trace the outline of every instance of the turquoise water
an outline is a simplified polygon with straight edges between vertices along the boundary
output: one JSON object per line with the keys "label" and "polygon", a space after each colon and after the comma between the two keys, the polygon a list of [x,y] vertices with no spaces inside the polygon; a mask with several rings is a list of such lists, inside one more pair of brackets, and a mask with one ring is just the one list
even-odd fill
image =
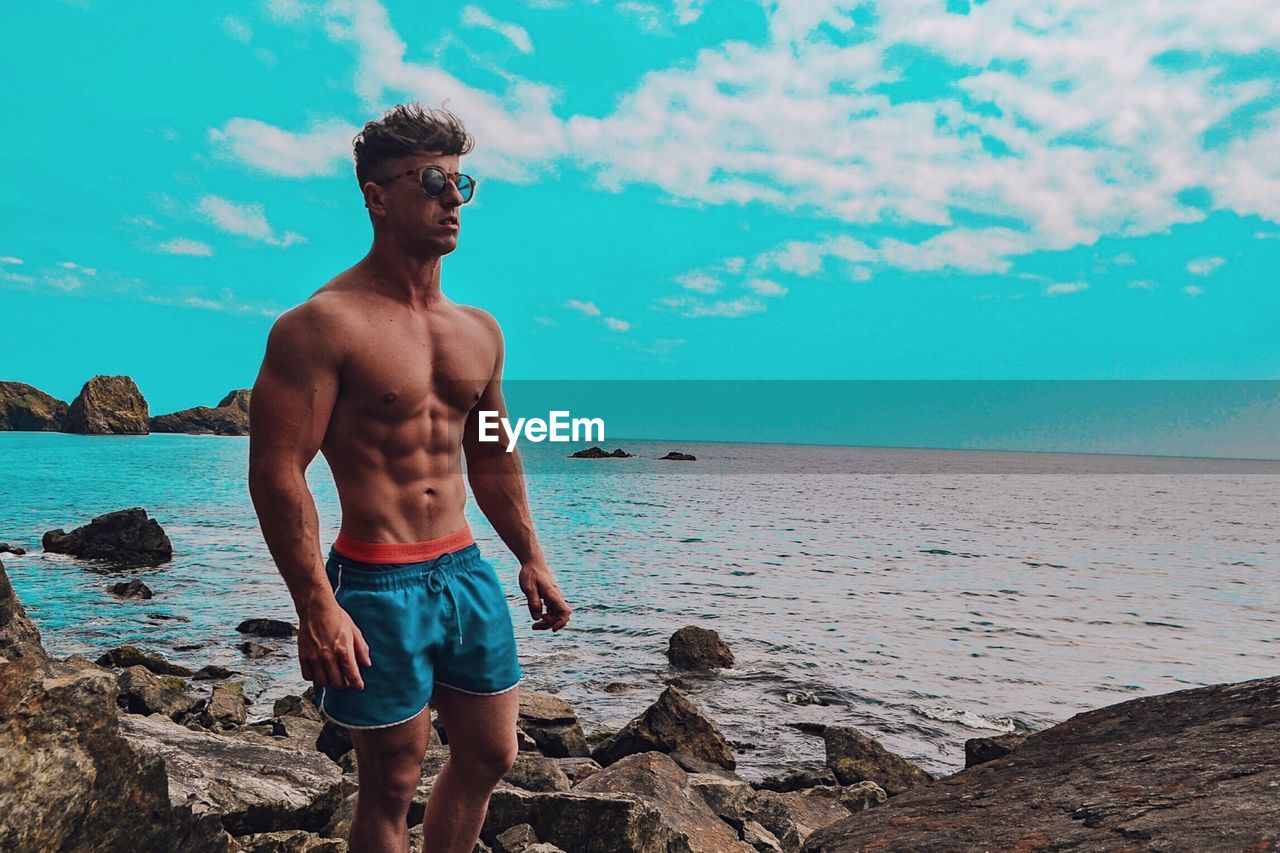
{"label": "turquoise water", "polygon": [[[1039,728],[1084,710],[1143,694],[1273,674],[1280,643],[1280,464],[1113,457],[620,441],[637,459],[569,460],[564,444],[523,447],[534,514],[546,551],[575,609],[571,627],[557,634],[534,632],[515,582],[516,565],[474,506],[468,510],[478,541],[507,584],[528,686],[561,694],[578,708],[587,730],[621,725],[653,701],[667,677],[666,639],[676,628],[693,623],[717,629],[737,654],[737,667],[714,676],[687,677],[687,693],[715,719],[737,748],[742,775],[755,779],[789,762],[821,762],[821,744],[785,725],[798,720],[853,723],[937,774],[963,765],[963,739],[1018,728]],[[248,442],[245,438],[171,435],[102,437],[0,432],[0,540],[28,548],[27,556],[3,555],[11,579],[51,652],[94,657],[117,644],[137,643],[193,668],[213,662],[241,671],[256,715],[267,715],[275,697],[303,689],[293,640],[264,640],[278,652],[250,662],[235,649],[237,623],[258,616],[297,621],[291,601],[260,536],[245,483]],[[44,530],[80,526],[96,514],[133,506],[144,506],[172,538],[176,557],[162,568],[117,574],[39,548]],[[322,457],[309,469],[326,551],[340,524],[335,489]],[[149,601],[119,601],[102,587],[140,576],[157,594]],[[696,453],[697,463],[658,462],[653,458],[673,449]]]}

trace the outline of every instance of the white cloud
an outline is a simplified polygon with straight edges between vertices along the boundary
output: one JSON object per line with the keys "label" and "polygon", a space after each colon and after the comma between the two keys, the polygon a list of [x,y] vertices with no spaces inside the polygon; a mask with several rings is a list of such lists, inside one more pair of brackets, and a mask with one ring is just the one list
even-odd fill
{"label": "white cloud", "polygon": [[477,6],[468,4],[462,11],[462,22],[467,25],[480,27],[494,31],[508,40],[515,48],[523,53],[528,54],[534,50],[527,30],[523,27],[514,23],[499,21]]}
{"label": "white cloud", "polygon": [[1063,282],[1051,284],[1045,288],[1045,295],[1050,296],[1064,295],[1082,292],[1090,287],[1087,283],[1079,281],[1072,282]]}
{"label": "white cloud", "polygon": [[721,286],[720,279],[700,271],[691,271],[675,277],[677,282],[684,289],[706,294],[712,294],[718,291]]}
{"label": "white cloud", "polygon": [[337,120],[315,123],[304,133],[292,133],[254,119],[232,118],[220,129],[210,130],[210,140],[226,154],[264,172],[283,177],[305,177],[333,174],[340,165],[347,165],[354,175],[352,140],[359,130],[353,125]]}
{"label": "white cloud", "polygon": [[97,268],[87,267],[72,261],[62,261],[57,265],[65,269],[75,271],[90,276],[97,276]]}
{"label": "white cloud", "polygon": [[709,302],[698,297],[686,296],[673,296],[659,299],[658,304],[663,308],[674,311],[684,317],[693,318],[718,317],[723,318],[735,318],[765,311],[765,304],[750,295],[731,300],[722,300]]}
{"label": "white cloud", "polygon": [[603,321],[607,327],[614,331],[625,332],[631,328],[631,323],[614,317],[604,317]]}
{"label": "white cloud", "polygon": [[161,244],[157,247],[160,252],[168,254],[194,256],[209,257],[214,254],[212,247],[205,243],[197,240],[181,237],[175,237]]}
{"label": "white cloud", "polygon": [[223,19],[222,25],[225,32],[234,39],[243,43],[249,43],[253,37],[252,29],[241,19],[233,15],[229,15]]}
{"label": "white cloud", "polygon": [[1181,288],[1181,291],[1189,296],[1195,297],[1201,295],[1203,292],[1203,288],[1195,285],[1188,285]]}
{"label": "white cloud", "polygon": [[1132,280],[1128,283],[1127,287],[1131,289],[1153,290],[1157,288],[1157,284],[1152,280],[1148,279]]}
{"label": "white cloud", "polygon": [[586,316],[593,317],[600,317],[601,311],[597,305],[591,301],[585,301],[574,299],[570,299],[565,302],[565,306]]}
{"label": "white cloud", "polygon": [[1122,266],[1131,266],[1136,264],[1136,259],[1131,252],[1123,252],[1111,258],[1111,263]]}
{"label": "white cloud", "polygon": [[307,241],[302,235],[289,231],[278,237],[267,219],[262,204],[238,203],[214,195],[206,195],[199,202],[197,210],[208,218],[215,226],[228,233],[249,238],[256,241],[282,248]]}
{"label": "white cloud", "polygon": [[21,265],[25,263],[21,258],[10,256],[2,256],[0,259],[0,264],[15,265]]}
{"label": "white cloud", "polygon": [[1225,259],[1217,256],[1211,256],[1194,259],[1187,263],[1186,267],[1187,271],[1194,275],[1201,276],[1207,276],[1212,274],[1225,263]]}
{"label": "white cloud", "polygon": [[788,289],[769,279],[757,278],[748,279],[744,284],[745,287],[758,295],[773,297],[779,297],[785,295],[788,291]]}

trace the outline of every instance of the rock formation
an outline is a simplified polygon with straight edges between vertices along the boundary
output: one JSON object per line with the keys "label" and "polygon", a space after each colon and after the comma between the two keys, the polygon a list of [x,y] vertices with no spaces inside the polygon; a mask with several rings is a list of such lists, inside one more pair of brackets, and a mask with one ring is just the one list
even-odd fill
{"label": "rock formation", "polygon": [[65,533],[61,528],[45,532],[41,543],[45,551],[66,554],[86,559],[107,561],[117,567],[127,568],[158,565],[172,559],[173,553],[172,544],[158,522],[148,517],[144,508],[134,507],[97,516],[89,524]]}
{"label": "rock formation", "polygon": [[734,665],[734,657],[729,647],[714,630],[689,625],[678,630],[670,637],[667,653],[669,662],[672,666],[680,669],[705,671]]}
{"label": "rock formation", "polygon": [[231,435],[244,436],[249,434],[249,404],[251,393],[249,389],[239,389],[228,393],[216,407],[198,406],[150,418],[149,424],[151,432]]}
{"label": "rock formation", "polygon": [[98,375],[87,382],[68,408],[62,423],[62,431],[85,434],[148,434],[148,404],[131,377]]}
{"label": "rock formation", "polygon": [[43,431],[60,431],[68,408],[67,404],[32,386],[21,382],[0,381],[0,430]]}
{"label": "rock formation", "polygon": [[731,770],[735,767],[735,760],[728,744],[717,727],[674,687],[668,686],[660,695],[656,702],[616,733],[601,743],[592,753],[592,757],[603,766],[607,766],[627,755],[650,751],[678,754]]}

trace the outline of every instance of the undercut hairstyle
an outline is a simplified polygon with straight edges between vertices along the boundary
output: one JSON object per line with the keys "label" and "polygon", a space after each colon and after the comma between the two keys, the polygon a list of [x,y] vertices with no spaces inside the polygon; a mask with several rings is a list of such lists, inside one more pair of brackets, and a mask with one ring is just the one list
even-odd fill
{"label": "undercut hairstyle", "polygon": [[356,176],[361,188],[378,173],[379,167],[386,162],[409,155],[422,154],[465,155],[474,148],[474,140],[456,115],[446,109],[427,108],[416,102],[397,105],[386,111],[381,119],[368,122],[353,140]]}

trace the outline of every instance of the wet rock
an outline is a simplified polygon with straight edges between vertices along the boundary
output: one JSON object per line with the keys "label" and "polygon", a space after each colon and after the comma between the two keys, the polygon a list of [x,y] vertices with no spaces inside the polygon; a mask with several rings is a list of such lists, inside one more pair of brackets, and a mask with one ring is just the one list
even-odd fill
{"label": "wet rock", "polygon": [[251,392],[248,388],[229,392],[216,407],[198,406],[149,418],[150,431],[164,433],[215,434],[245,436],[249,434],[249,404]]}
{"label": "wet rock", "polygon": [[1002,735],[991,737],[968,739],[965,743],[965,767],[972,767],[990,761],[1005,757],[1026,740],[1029,735],[1025,733],[1009,733]]}
{"label": "wet rock", "polygon": [[734,665],[734,657],[729,647],[725,644],[716,631],[692,625],[677,630],[670,638],[667,653],[668,659],[672,666],[680,669],[705,671]]}
{"label": "wet rock", "polygon": [[137,665],[143,666],[157,675],[173,675],[189,677],[195,673],[188,668],[168,661],[158,654],[144,650],[132,645],[124,645],[106,652],[95,661],[99,666],[121,668],[125,668]]}
{"label": "wet rock", "polygon": [[79,558],[106,561],[117,567],[155,566],[171,560],[173,555],[172,544],[158,522],[147,517],[146,509],[135,507],[97,516],[88,524],[66,533],[60,528],[45,532],[42,541],[43,549],[48,552],[68,554]]}
{"label": "wet rock", "polygon": [[550,757],[588,757],[591,752],[575,711],[570,704],[553,695],[536,691],[520,689],[518,727],[535,741],[541,753]]}
{"label": "wet rock", "polygon": [[666,755],[660,752],[647,752],[627,756],[595,773],[576,787],[575,792],[622,793],[637,796],[655,807],[669,826],[687,837],[690,851],[750,851],[749,847],[742,843],[735,832],[715,814],[698,794],[689,788],[688,774]]}
{"label": "wet rock", "polygon": [[28,616],[9,580],[4,564],[0,561],[0,665],[5,661],[32,656],[42,666],[50,661],[41,643],[41,637],[37,628]]}
{"label": "wet rock", "polygon": [[617,448],[609,454],[610,457],[615,458],[629,458],[634,456],[634,454],[627,453],[620,448]]}
{"label": "wet rock", "polygon": [[236,644],[235,648],[241,652],[250,659],[257,659],[271,655],[275,653],[275,649],[269,646],[249,640],[246,640]]}
{"label": "wet rock", "polygon": [[761,789],[770,790],[778,792],[787,792],[801,790],[817,786],[827,786],[840,784],[834,773],[828,766],[817,768],[800,768],[792,770],[764,779],[755,786]]}
{"label": "wet rock", "polygon": [[617,693],[626,692],[632,689],[632,685],[622,682],[615,682],[617,681],[605,684],[602,689],[608,693]]}
{"label": "wet rock", "polygon": [[5,553],[11,553],[17,556],[22,556],[26,554],[26,550],[24,548],[10,545],[10,543],[4,542],[0,544],[0,554]]}
{"label": "wet rock", "polygon": [[876,741],[851,727],[829,726],[823,732],[827,766],[831,768],[840,783],[846,785],[864,781],[873,781],[892,796],[928,782],[932,779],[925,771],[903,758],[887,750]]}
{"label": "wet rock", "polygon": [[495,845],[497,834],[521,823],[530,823],[539,839],[573,853],[666,853],[689,848],[679,846],[683,837],[664,820],[663,816],[656,808],[634,795],[576,792],[532,792],[517,788],[500,787],[493,792],[481,836],[489,846]]}
{"label": "wet rock", "polygon": [[696,457],[693,455],[676,451],[671,451],[659,459],[663,461],[696,461]]}
{"label": "wet rock", "polygon": [[129,713],[146,715],[161,714],[173,721],[193,708],[198,699],[165,683],[142,665],[134,665],[119,673],[117,680],[120,691],[117,703]]}
{"label": "wet rock", "polygon": [[569,779],[554,759],[546,757],[536,752],[521,752],[510,770],[504,775],[503,780],[518,787],[533,791],[567,791],[572,786]]}
{"label": "wet rock", "polygon": [[152,590],[141,580],[136,578],[126,582],[119,582],[105,588],[107,592],[125,599],[150,599],[154,596]]}
{"label": "wet rock", "polygon": [[60,431],[68,407],[66,403],[26,383],[6,381],[0,383],[0,430],[43,431]]}
{"label": "wet rock", "polygon": [[218,665],[204,665],[191,676],[195,680],[218,680],[227,678],[238,673],[237,672]]}
{"label": "wet rock", "polygon": [[605,767],[627,755],[651,751],[668,752],[679,751],[727,769],[735,768],[735,761],[728,744],[717,727],[674,687],[667,687],[647,710],[603,742],[592,753],[592,757]]}
{"label": "wet rock", "polygon": [[264,618],[257,618],[244,621],[237,626],[236,631],[240,633],[269,638],[288,638],[294,636],[298,633],[297,628],[288,622],[280,620]]}
{"label": "wet rock", "polygon": [[634,456],[634,454],[629,454],[619,448],[611,452],[608,452],[597,446],[592,447],[569,454],[571,458],[597,459],[610,458],[628,458]]}
{"label": "wet rock", "polygon": [[1143,697],[1085,713],[1031,736],[1007,757],[987,762],[893,798],[883,806],[823,828],[809,840],[806,851],[983,849],[992,850],[1263,850],[1275,846],[1280,807],[1280,676]]}
{"label": "wet rock", "polygon": [[65,432],[85,434],[148,434],[148,404],[131,377],[98,375],[89,380],[67,410],[60,429]]}
{"label": "wet rock", "polygon": [[310,753],[249,742],[243,739],[192,730],[156,716],[145,717],[130,715],[121,719],[122,730],[139,752],[162,759],[169,779],[169,795],[173,802],[188,805],[196,815],[216,814],[230,833],[237,835],[295,829],[315,831],[323,827],[345,794],[340,769],[320,753]]}

